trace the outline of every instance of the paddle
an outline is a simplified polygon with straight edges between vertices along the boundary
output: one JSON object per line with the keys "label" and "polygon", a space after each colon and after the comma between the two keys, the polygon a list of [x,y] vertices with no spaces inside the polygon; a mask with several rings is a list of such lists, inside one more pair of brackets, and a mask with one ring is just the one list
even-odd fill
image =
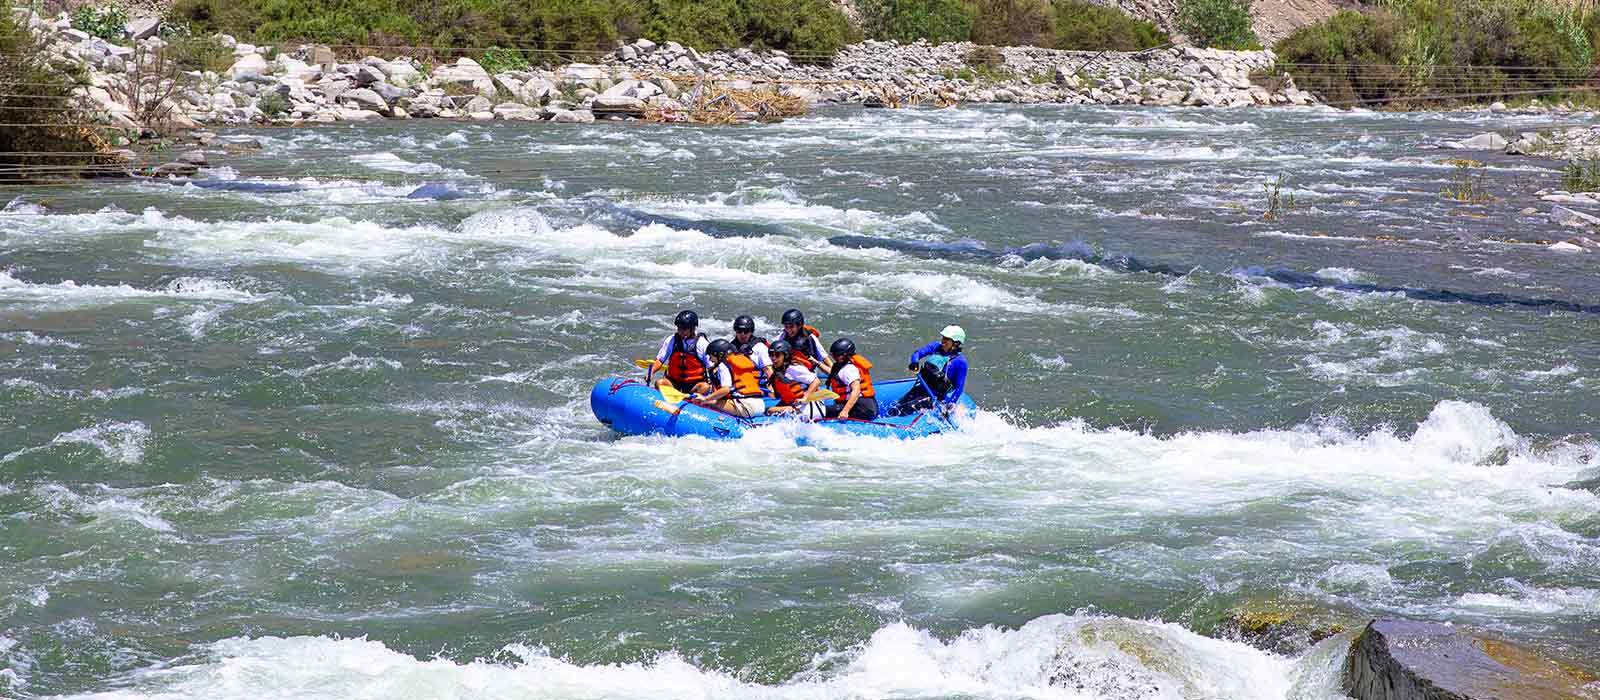
{"label": "paddle", "polygon": [[938,410],[939,401],[938,394],[933,391],[922,376],[918,371],[916,377],[923,390],[927,392],[928,397],[933,404],[932,408],[925,410],[930,414],[940,419],[948,426],[952,429],[955,429],[953,421],[947,416],[940,414]]}
{"label": "paddle", "polygon": [[659,361],[652,359],[636,359],[632,361],[636,367],[646,370],[645,384],[652,383],[654,371],[663,367]]}
{"label": "paddle", "polygon": [[689,395],[676,389],[676,388],[669,385],[658,387],[664,399],[669,403],[680,404],[688,399]]}
{"label": "paddle", "polygon": [[820,389],[811,393],[797,401],[797,404],[814,402],[819,401],[834,400],[840,398],[838,394],[828,389]]}

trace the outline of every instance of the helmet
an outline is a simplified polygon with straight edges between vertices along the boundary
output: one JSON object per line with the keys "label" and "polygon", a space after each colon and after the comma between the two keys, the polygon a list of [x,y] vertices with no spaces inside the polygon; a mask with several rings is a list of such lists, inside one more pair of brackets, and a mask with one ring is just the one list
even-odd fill
{"label": "helmet", "polygon": [[940,333],[942,337],[947,338],[959,344],[965,342],[966,335],[964,329],[956,325],[951,325],[944,328]]}
{"label": "helmet", "polygon": [[734,332],[754,332],[755,326],[753,318],[747,315],[742,315],[735,318],[733,322],[733,328]]}
{"label": "helmet", "polygon": [[784,312],[781,318],[781,323],[785,325],[791,324],[801,326],[805,326],[805,319],[803,313],[797,309],[789,309]]}
{"label": "helmet", "polygon": [[733,346],[731,342],[725,339],[720,338],[710,342],[707,349],[707,354],[713,356],[720,357],[725,356],[733,351]]}
{"label": "helmet", "polygon": [[839,338],[832,343],[830,347],[830,354],[836,355],[851,356],[856,353],[856,349],[852,340],[848,338]]}
{"label": "helmet", "polygon": [[787,354],[793,350],[792,345],[787,340],[780,339],[773,342],[769,346],[768,351],[770,355]]}
{"label": "helmet", "polygon": [[676,327],[681,328],[694,328],[698,327],[698,315],[693,310],[682,310],[676,316],[674,322]]}

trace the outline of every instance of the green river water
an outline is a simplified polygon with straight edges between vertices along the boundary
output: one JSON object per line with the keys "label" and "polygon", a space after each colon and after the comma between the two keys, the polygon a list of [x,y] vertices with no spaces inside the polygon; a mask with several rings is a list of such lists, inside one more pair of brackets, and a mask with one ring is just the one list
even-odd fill
{"label": "green river water", "polygon": [[[1262,652],[1220,634],[1223,610],[1264,599],[1475,626],[1592,667],[1600,665],[1600,400],[1600,283],[1594,256],[1501,241],[1565,239],[1534,191],[1559,186],[1558,163],[1431,149],[1438,142],[1503,128],[1531,130],[1570,118],[1320,111],[995,108],[830,111],[779,125],[723,128],[414,122],[224,133],[261,141],[261,153],[225,155],[195,183],[99,182],[0,193],[0,696],[128,698],[1336,698],[1345,635],[1293,656]],[[950,322],[968,330],[972,394],[984,410],[957,433],[906,443],[767,428],[736,442],[614,436],[589,413],[588,389],[655,350],[679,308],[696,308],[714,337],[748,312],[766,335],[793,305],[829,339],[846,333],[888,373]],[[1497,201],[1467,205],[1439,195],[1462,175],[1447,157],[1486,160],[1465,174]],[[1294,208],[1264,221],[1265,186],[1282,175]]]}

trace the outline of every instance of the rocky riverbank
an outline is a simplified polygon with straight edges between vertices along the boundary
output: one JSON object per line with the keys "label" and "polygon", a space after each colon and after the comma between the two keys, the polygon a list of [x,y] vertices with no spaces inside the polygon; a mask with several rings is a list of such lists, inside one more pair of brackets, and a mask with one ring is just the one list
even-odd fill
{"label": "rocky riverbank", "polygon": [[844,48],[828,65],[803,65],[782,52],[741,50],[705,53],[673,43],[634,41],[595,63],[575,63],[548,69],[490,71],[469,57],[434,66],[407,56],[368,56],[348,61],[323,46],[300,46],[287,50],[238,42],[223,34],[213,39],[231,54],[231,65],[210,70],[179,69],[161,58],[171,45],[153,20],[130,23],[126,42],[112,43],[72,28],[66,15],[47,20],[27,10],[15,10],[17,19],[45,39],[53,66],[86,76],[80,91],[87,106],[109,122],[132,129],[155,119],[173,127],[416,118],[581,122],[607,118],[688,121],[710,101],[739,95],[724,112],[734,119],[758,120],[775,115],[756,94],[801,104],[854,103],[871,106],[944,105],[963,103],[1038,103],[1218,107],[1312,105],[1317,101],[1285,77],[1270,77],[1275,57],[1270,51],[1235,52],[1187,48],[1135,53],[1084,53],[1032,48],[989,48],[966,43],[945,44],[866,42]]}

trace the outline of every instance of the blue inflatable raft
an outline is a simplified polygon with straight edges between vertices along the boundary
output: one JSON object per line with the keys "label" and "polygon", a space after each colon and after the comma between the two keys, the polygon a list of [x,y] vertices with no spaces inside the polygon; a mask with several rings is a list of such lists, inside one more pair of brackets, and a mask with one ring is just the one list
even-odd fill
{"label": "blue inflatable raft", "polygon": [[[739,439],[746,431],[759,427],[798,420],[792,417],[762,416],[746,419],[687,402],[669,403],[658,390],[636,379],[612,378],[598,381],[591,392],[591,409],[600,422],[625,435],[700,436],[713,439]],[[957,429],[951,421],[935,414],[921,412],[906,416],[882,416],[872,421],[856,419],[829,419],[815,421],[812,425],[842,433],[878,437],[906,439],[923,437]],[[892,405],[918,383],[915,378],[873,382],[882,411]],[[958,412],[969,414],[976,412],[978,406],[964,394],[958,402]],[[767,399],[768,407],[776,401]]]}

